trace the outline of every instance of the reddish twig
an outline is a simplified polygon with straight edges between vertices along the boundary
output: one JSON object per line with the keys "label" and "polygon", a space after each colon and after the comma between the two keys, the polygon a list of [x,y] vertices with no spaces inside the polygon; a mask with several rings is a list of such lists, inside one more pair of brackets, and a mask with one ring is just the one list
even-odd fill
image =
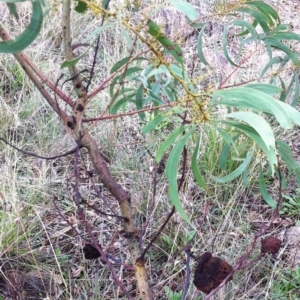
{"label": "reddish twig", "polygon": [[227,76],[219,86],[219,89],[223,88],[223,86],[232,76],[239,68],[241,68],[242,65],[258,51],[258,49],[256,49],[252,54],[242,60],[234,70]]}
{"label": "reddish twig", "polygon": [[179,102],[174,102],[172,103],[165,104],[158,106],[145,108],[138,110],[137,110],[130,112],[117,114],[105,116],[101,116],[93,118],[83,119],[83,122],[91,122],[103,120],[114,119],[127,116],[131,116],[137,114],[141,112],[145,112],[147,111],[152,112],[150,111],[156,110],[162,108],[168,107],[172,107],[179,104],[177,103]]}
{"label": "reddish twig", "polygon": [[148,50],[144,50],[138,53],[129,60],[126,65],[122,66],[121,68],[111,74],[104,80],[101,83],[94,91],[89,94],[88,95],[88,99],[91,99],[99,93],[103,89],[107,82],[108,82],[111,80],[119,73],[124,69],[127,67],[125,66],[129,64],[137,58],[143,54],[144,54],[150,51],[150,50],[146,49]]}

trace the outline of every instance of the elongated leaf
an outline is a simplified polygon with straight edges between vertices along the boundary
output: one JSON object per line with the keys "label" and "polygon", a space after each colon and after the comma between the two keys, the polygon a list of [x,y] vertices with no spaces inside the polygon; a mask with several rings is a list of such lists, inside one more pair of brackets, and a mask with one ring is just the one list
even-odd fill
{"label": "elongated leaf", "polygon": [[282,40],[296,40],[300,41],[300,35],[296,33],[292,32],[274,32],[274,33],[270,35],[272,37],[279,40],[279,39]]}
{"label": "elongated leaf", "polygon": [[253,16],[257,21],[262,28],[265,33],[268,33],[270,30],[268,25],[269,21],[269,20],[264,14],[259,11],[250,9],[249,8],[241,7],[243,8],[238,8],[237,11],[243,12]]}
{"label": "elongated leaf", "polygon": [[247,173],[248,170],[247,169],[242,173],[242,177],[243,185],[246,186],[247,186],[249,182],[248,175],[248,171]]}
{"label": "elongated leaf", "polygon": [[169,66],[172,71],[180,78],[186,79],[186,80],[188,79],[188,75],[182,67],[174,64],[170,64],[170,66]]}
{"label": "elongated leaf", "polygon": [[266,155],[273,175],[275,171],[274,166],[277,166],[277,158],[275,149],[271,148],[272,149],[268,149],[264,142],[258,133],[251,127],[245,124],[239,122],[229,121],[224,121],[225,124],[236,128],[244,134],[249,137],[255,142],[259,145]]}
{"label": "elongated leaf", "polygon": [[19,17],[17,12],[16,5],[15,3],[7,3],[8,9],[9,7],[10,14],[14,16],[18,21],[19,19]]}
{"label": "elongated leaf", "polygon": [[268,123],[265,119],[258,115],[254,113],[249,111],[250,112],[234,112],[227,115],[227,117],[232,118],[236,118],[241,120],[247,123],[256,130],[256,131],[261,137],[269,150],[270,150],[270,147],[274,149],[276,149],[275,142],[275,138],[273,132],[273,131]]}
{"label": "elongated leaf", "polygon": [[186,222],[190,223],[188,216],[187,216],[182,207],[181,202],[179,198],[178,191],[177,176],[178,168],[182,151],[187,141],[191,134],[195,131],[195,127],[193,127],[187,132],[179,142],[175,145],[170,154],[166,164],[166,176],[168,180],[169,184],[169,196],[171,199],[172,203],[175,207],[177,211]]}
{"label": "elongated leaf", "polygon": [[158,116],[153,119],[153,120],[143,127],[142,132],[144,134],[145,134],[156,128],[158,125],[166,119],[166,116],[162,115],[158,115]]}
{"label": "elongated leaf", "polygon": [[263,198],[271,208],[276,208],[277,204],[269,194],[267,191],[263,174],[262,170],[262,166],[260,164],[260,167],[259,184],[261,194]]}
{"label": "elongated leaf", "polygon": [[297,162],[294,158],[291,150],[288,144],[281,140],[277,140],[276,143],[278,147],[278,151],[281,157],[284,161],[288,167],[289,170],[293,170],[295,166],[299,166]]}
{"label": "elongated leaf", "polygon": [[98,27],[91,32],[87,37],[82,40],[82,43],[86,43],[88,42],[96,36],[98,36],[105,30],[114,26],[115,26],[115,23],[110,21],[106,21],[103,26]]}
{"label": "elongated leaf", "polygon": [[230,135],[224,130],[220,128],[217,128],[217,130],[221,135],[225,142],[230,146],[232,146],[234,142],[234,138],[233,140]]}
{"label": "elongated leaf", "polygon": [[209,64],[205,58],[203,52],[203,47],[202,38],[205,31],[206,25],[207,25],[206,23],[200,31],[199,36],[198,34],[197,46],[197,50],[200,61],[204,64],[208,66],[209,66]]}
{"label": "elongated leaf", "polygon": [[[43,19],[43,13],[41,3],[38,1],[34,1],[36,2],[32,2],[32,14],[30,23],[23,33],[22,33],[13,40],[1,41],[0,44],[0,53],[16,53],[20,52],[30,45],[36,38],[38,35],[40,31],[42,25]],[[10,2],[11,4],[10,0],[5,2]]]}
{"label": "elongated leaf", "polygon": [[150,71],[154,69],[154,66],[150,65],[148,66],[143,70],[142,70],[140,74],[137,78],[143,85],[145,89],[151,90],[151,86],[148,80],[148,76],[146,75],[148,75]]}
{"label": "elongated leaf", "polygon": [[133,43],[130,36],[129,35],[127,31],[122,24],[122,22],[120,22],[121,27],[121,31],[123,36],[125,39],[127,43],[127,47],[130,49],[133,47]]}
{"label": "elongated leaf", "polygon": [[[236,35],[236,36],[241,37],[245,36],[250,33],[249,32],[248,30],[243,31],[245,32],[241,32],[241,33]],[[257,20],[254,20],[252,23],[253,28],[255,29],[256,28],[258,24]]]}
{"label": "elongated leaf", "polygon": [[202,176],[198,165],[198,161],[197,158],[200,146],[200,138],[198,138],[198,140],[192,156],[192,160],[191,165],[192,171],[195,178],[200,187],[201,187],[205,190],[207,190],[207,187],[205,181]]}
{"label": "elongated leaf", "polygon": [[285,83],[279,76],[280,83],[281,81],[282,90],[279,100],[282,101],[286,102],[287,99],[292,91],[293,87],[295,83],[295,79],[297,76],[297,74],[295,74],[292,78],[287,88],[286,87]]}
{"label": "elongated leaf", "polygon": [[277,140],[276,142],[279,154],[280,154],[281,158],[286,164],[288,167],[289,171],[294,173],[296,176],[296,180],[297,178],[298,185],[300,185],[300,166],[298,162],[294,159],[292,152],[289,146],[284,142],[280,140]]}
{"label": "elongated leaf", "polygon": [[[168,69],[165,65],[160,65],[159,67],[154,69],[148,73],[147,78],[148,79],[154,76],[162,74],[166,76],[166,81],[163,86],[166,86],[171,82],[172,78],[172,77]],[[161,82],[163,81],[160,76],[155,77]]]}
{"label": "elongated leaf", "polygon": [[283,103],[286,99],[287,95],[287,89],[284,81],[279,77],[279,78],[281,85],[282,91],[279,98],[279,101],[283,101]]}
{"label": "elongated leaf", "polygon": [[153,86],[152,90],[149,91],[150,96],[149,97],[149,102],[151,101],[153,102],[155,106],[165,104],[165,102],[160,96],[159,98],[159,93],[162,88],[160,84],[158,83],[157,83]]}
{"label": "elongated leaf", "polygon": [[297,119],[296,113],[292,107],[288,108],[285,106],[283,107],[284,103],[281,102],[272,98],[267,94],[260,91],[249,88],[233,88],[235,89],[221,91],[221,90],[213,92],[213,96],[218,96],[224,99],[215,103],[215,105],[222,104],[229,106],[240,108],[242,107],[246,107],[273,114],[282,127],[286,129],[291,128],[291,121],[290,110],[294,114],[293,118]]}
{"label": "elongated leaf", "polygon": [[[257,33],[254,27],[254,26],[247,22],[243,20],[234,20],[232,24],[236,26],[246,27],[248,31],[254,39],[254,41],[256,41],[258,37]],[[239,36],[239,34],[236,35]]]}
{"label": "elongated leaf", "polygon": [[114,73],[116,71],[126,64],[130,59],[130,57],[126,57],[116,63],[111,69],[110,72],[110,74]]}
{"label": "elongated leaf", "polygon": [[271,17],[264,9],[257,7],[260,12],[268,19],[268,25],[273,26],[274,26],[274,23],[272,18]]}
{"label": "elongated leaf", "polygon": [[260,9],[268,14],[278,23],[280,23],[280,19],[278,14],[276,10],[274,8],[267,4],[263,2],[259,1],[248,1],[243,4],[245,4],[250,6],[254,6],[256,8]]}
{"label": "elongated leaf", "polygon": [[232,140],[230,137],[231,141],[231,142],[226,144],[223,148],[220,154],[219,161],[219,165],[222,171],[226,171],[227,167],[227,160],[230,153],[230,148],[234,145],[234,141],[238,139],[240,135],[240,132],[239,134],[234,136]]}
{"label": "elongated leaf", "polygon": [[137,72],[141,71],[142,69],[138,67],[131,67],[133,68],[128,68],[125,73],[123,73],[113,78],[110,88],[110,95],[112,99],[114,96],[114,88],[116,84],[120,83],[124,80],[129,79],[131,79],[132,75]]}
{"label": "elongated leaf", "polygon": [[281,62],[282,60],[282,58],[277,56],[277,57],[272,58],[264,68],[261,73],[260,78],[262,78],[269,69],[275,64],[277,64]]}
{"label": "elongated leaf", "polygon": [[192,21],[188,18],[186,16],[186,20],[188,24],[188,25],[194,28],[200,29],[207,23],[200,23],[193,21]]}
{"label": "elongated leaf", "polygon": [[296,74],[295,77],[295,88],[294,95],[292,100],[291,105],[293,108],[297,108],[296,107],[299,101],[299,78]]}
{"label": "elongated leaf", "polygon": [[292,78],[286,90],[286,96],[288,96],[291,92],[293,88],[294,84],[295,86],[295,81],[297,77],[297,74],[295,74]]}
{"label": "elongated leaf", "polygon": [[[111,68],[110,73],[111,74],[118,70],[125,65],[126,65],[131,58],[132,57],[127,57],[118,62]],[[135,58],[132,62],[135,61],[139,61],[148,60],[147,58],[139,57]]]}
{"label": "elongated leaf", "polygon": [[241,165],[236,169],[234,171],[227,175],[222,177],[218,177],[212,176],[212,177],[216,182],[223,183],[227,183],[231,181],[232,181],[239,176],[245,171],[251,160],[253,154],[254,148],[251,148],[253,149],[249,151],[245,159]]}
{"label": "elongated leaf", "polygon": [[126,106],[124,105],[130,101],[132,101],[134,96],[135,96],[135,93],[133,94],[128,95],[123,98],[119,100],[115,103],[112,105],[111,106],[109,110],[111,114],[116,114],[120,108]]}
{"label": "elongated leaf", "polygon": [[160,146],[158,150],[157,151],[155,159],[158,164],[166,151],[172,144],[180,134],[184,132],[189,126],[190,125],[186,125],[178,128],[172,132]]}
{"label": "elongated leaf", "polygon": [[283,111],[285,111],[293,122],[299,126],[300,126],[300,112],[288,104],[283,102],[277,101],[277,102]]}
{"label": "elongated leaf", "polygon": [[289,29],[290,25],[291,24],[278,24],[280,25],[276,26],[270,34],[271,35],[275,33],[275,32],[284,31],[288,29]]}
{"label": "elongated leaf", "polygon": [[184,14],[187,18],[193,22],[197,20],[199,17],[199,15],[194,6],[189,3],[185,1],[177,0],[168,0],[168,2],[172,4],[177,10]]}
{"label": "elongated leaf", "polygon": [[[136,95],[136,106],[137,110],[139,110],[143,108],[144,89],[144,87],[142,83],[137,90]],[[139,115],[139,117],[143,120],[145,120],[145,112],[140,112]]]}
{"label": "elongated leaf", "polygon": [[82,54],[75,58],[71,60],[66,60],[61,64],[61,68],[64,68],[73,66],[77,64],[87,53],[96,41],[96,39],[94,39],[94,41],[90,43],[90,44],[85,50]]}
{"label": "elongated leaf", "polygon": [[227,167],[226,168],[227,163],[227,159],[230,153],[230,147],[227,143],[223,148],[220,154],[219,161],[219,165],[222,171],[226,171]]}
{"label": "elongated leaf", "polygon": [[268,84],[250,84],[245,86],[246,87],[252,88],[260,91],[272,96],[278,93],[281,93],[282,91],[282,89],[274,85]]}
{"label": "elongated leaf", "polygon": [[272,37],[268,37],[264,39],[264,43],[268,46],[270,46],[281,50],[286,53],[296,66],[300,65],[299,64],[299,61],[296,53],[294,52],[287,46],[276,39]]}
{"label": "elongated leaf", "polygon": [[227,36],[228,26],[227,24],[224,28],[222,43],[223,51],[226,58],[229,63],[237,67],[238,67],[238,65],[232,61],[229,55],[227,48]]}
{"label": "elongated leaf", "polygon": [[161,27],[149,19],[147,23],[149,30],[148,28],[148,33],[153,36],[156,40],[160,42],[167,51],[168,52],[182,65],[183,65],[183,56],[181,48],[175,43],[174,43],[166,37],[162,31]]}

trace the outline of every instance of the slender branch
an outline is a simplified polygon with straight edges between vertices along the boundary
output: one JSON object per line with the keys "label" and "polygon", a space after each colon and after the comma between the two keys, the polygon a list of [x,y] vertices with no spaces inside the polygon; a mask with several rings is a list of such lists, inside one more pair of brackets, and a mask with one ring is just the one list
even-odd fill
{"label": "slender branch", "polygon": [[124,220],[124,217],[114,214],[109,214],[102,211],[98,209],[93,205],[88,204],[88,202],[82,198],[82,195],[81,197],[81,201],[90,208],[92,209],[99,214],[102,215],[114,217]]}
{"label": "slender branch", "polygon": [[[99,50],[100,44],[100,33],[97,38],[96,45],[94,48],[94,55],[92,63],[92,69],[91,67],[90,75],[88,81],[86,85],[86,91],[88,92],[89,87],[91,83],[92,79],[94,75],[94,70],[96,65],[97,55]],[[100,26],[103,26],[106,15],[104,14],[103,13],[101,24]],[[107,9],[109,5],[110,0],[108,0],[106,4],[105,9]]]}
{"label": "slender branch", "polygon": [[15,146],[3,138],[1,136],[0,139],[2,141],[13,148],[25,155],[27,155],[35,157],[42,159],[51,160],[59,158],[70,155],[70,154],[74,154],[76,151],[77,147],[71,150],[66,152],[66,153],[60,155],[49,157],[42,156],[35,154],[35,153],[23,150]]}
{"label": "slender branch", "polygon": [[[31,68],[34,72],[41,80],[44,83],[57,95],[68,104],[72,107],[75,103],[55,85],[52,83],[50,79],[45,76],[29,58],[23,53],[22,52],[19,56],[27,65],[27,66]],[[3,40],[10,40],[11,38],[7,31],[2,27],[0,29],[0,35]],[[13,55],[16,57],[17,53]]]}
{"label": "slender branch", "polygon": [[223,86],[232,76],[237,70],[241,68],[241,66],[251,58],[259,49],[259,48],[257,49],[251,53],[252,54],[242,60],[234,70],[223,80],[219,86],[219,89],[223,88]]}
{"label": "slender branch", "polygon": [[191,251],[190,242],[186,245],[185,249],[186,257],[186,274],[185,283],[182,295],[181,300],[185,300],[189,287],[190,281],[190,265]]}
{"label": "slender branch", "polygon": [[162,225],[156,233],[142,253],[139,259],[144,260],[146,254],[152,245],[158,237],[162,232],[165,227],[168,223],[173,215],[176,211],[175,206],[172,206],[172,208],[163,224]]}
{"label": "slender branch", "polygon": [[91,99],[99,93],[103,89],[107,82],[108,82],[114,78],[115,76],[126,68],[126,65],[130,64],[130,63],[143,54],[147,53],[151,50],[144,50],[138,53],[129,60],[126,64],[116,71],[111,74],[104,80],[101,83],[94,91],[89,94],[88,95],[88,99]]}
{"label": "slender branch", "polygon": [[93,118],[84,119],[83,122],[91,122],[104,120],[120,118],[120,117],[131,116],[137,114],[138,114],[141,112],[150,112],[154,110],[161,109],[159,108],[171,107],[175,106],[179,104],[179,102],[173,102],[171,103],[170,103],[158,106],[145,108],[143,109],[137,110],[130,112],[117,114],[105,116],[101,116]]}

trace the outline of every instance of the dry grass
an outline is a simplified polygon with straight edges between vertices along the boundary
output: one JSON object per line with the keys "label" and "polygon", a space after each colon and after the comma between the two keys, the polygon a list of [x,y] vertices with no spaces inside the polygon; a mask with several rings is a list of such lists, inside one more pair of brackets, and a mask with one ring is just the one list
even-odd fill
{"label": "dry grass", "polygon": [[[120,292],[114,284],[107,268],[100,260],[88,261],[84,259],[82,248],[85,242],[70,227],[66,219],[78,230],[83,237],[89,238],[77,214],[77,208],[73,201],[74,162],[71,156],[54,160],[45,160],[25,155],[1,143],[0,148],[0,192],[1,202],[0,225],[1,266],[0,275],[0,299],[18,299],[45,299],[120,299]],[[193,230],[198,230],[192,245],[193,252],[198,255],[209,250],[233,265],[249,246],[254,233],[263,222],[270,217],[270,210],[261,197],[257,186],[258,166],[259,161],[254,161],[248,175],[250,184],[246,187],[239,181],[223,186],[217,184],[209,177],[217,168],[218,158],[222,149],[221,140],[211,128],[207,127],[201,133],[203,142],[201,150],[207,181],[212,194],[207,196],[195,183],[189,169],[187,173],[184,188],[180,196],[185,209],[192,221],[194,228],[190,227],[176,215],[150,250],[148,257],[149,279],[157,299],[166,299],[164,288],[166,285],[176,292],[183,290],[186,272],[185,255],[182,250]],[[137,226],[142,227],[151,213],[151,221],[144,235],[143,246],[147,245],[164,220],[171,207],[167,194],[167,184],[164,174],[158,175],[157,194],[152,203],[153,173],[153,160],[146,149],[153,153],[171,129],[166,128],[145,137],[141,135],[140,130],[142,125],[138,117],[126,117],[121,119],[96,123],[91,129],[93,134],[99,141],[101,149],[110,159],[112,172],[117,181],[131,193]],[[54,156],[65,152],[74,147],[73,139],[23,73],[12,56],[0,55],[1,84],[0,99],[2,109],[0,113],[0,136],[22,149],[46,156]],[[215,296],[214,300],[235,299],[299,299],[300,295],[278,297],[274,292],[287,272],[283,249],[275,263],[266,258],[250,270],[239,272],[233,280]],[[61,83],[68,78],[66,71],[59,68],[63,60],[58,6],[58,11],[50,12],[46,18],[41,36],[25,51],[54,83],[64,74]],[[122,222],[115,218],[103,216],[85,206],[85,214],[97,237],[106,251],[118,260],[130,264],[126,241],[122,234]],[[125,56],[129,49],[120,27],[116,25],[102,34],[97,69],[94,82],[95,86],[105,78],[114,64]],[[102,194],[100,199],[84,170],[92,168],[84,152],[79,166],[80,174],[80,191],[84,199],[90,204],[105,212],[119,214],[119,209],[115,201],[95,178],[95,184]],[[219,51],[210,56],[210,61],[216,69],[211,73],[206,73],[207,84],[213,89],[232,71],[231,66],[223,61]],[[87,37],[100,23],[90,15],[81,16],[75,13],[72,28],[76,43]],[[21,3],[20,21],[9,20],[7,10],[1,2],[0,14],[6,28],[13,34],[24,28],[30,9],[29,3]],[[295,18],[296,1],[288,1],[284,9],[279,0],[269,1],[278,8],[284,23],[294,22],[294,30],[300,30]],[[92,100],[87,111],[89,117],[98,116],[110,101],[108,90],[104,90]],[[254,59],[249,60],[250,69],[233,75],[227,85],[257,76],[261,62]],[[133,272],[116,263],[115,270],[127,287],[136,290]],[[195,4],[203,14],[203,20],[220,4],[194,0],[189,2]],[[183,46],[188,64],[193,62],[195,41],[192,37]],[[291,226],[298,214],[289,224],[276,223],[269,234],[278,235],[284,226]],[[210,40],[207,36],[206,53],[211,53],[213,41],[220,39],[218,30]],[[79,63],[79,69],[89,68],[93,54],[91,50],[87,57]],[[201,295],[191,284],[187,299],[201,299]],[[196,76],[202,76],[203,65],[195,64]],[[63,86],[65,92],[72,94],[69,83]],[[293,140],[300,140],[296,132],[292,132]],[[152,7],[156,7],[161,1],[152,0]],[[54,196],[57,197],[58,212],[53,202]],[[258,244],[252,256],[260,252]],[[139,19],[138,12],[132,12],[134,18]],[[222,72],[217,69],[222,60]],[[170,28],[175,36],[177,28]],[[191,262],[191,270],[195,269],[195,263]]]}

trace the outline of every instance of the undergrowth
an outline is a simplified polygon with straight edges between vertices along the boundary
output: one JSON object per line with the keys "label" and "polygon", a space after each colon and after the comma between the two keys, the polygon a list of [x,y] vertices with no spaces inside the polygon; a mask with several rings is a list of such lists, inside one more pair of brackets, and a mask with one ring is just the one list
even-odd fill
{"label": "undergrowth", "polygon": [[[119,299],[120,292],[111,279],[109,270],[100,260],[88,261],[83,258],[83,238],[88,236],[77,214],[77,208],[72,200],[74,180],[73,167],[74,161],[69,157],[47,160],[30,156],[0,142],[0,196],[1,200],[0,229],[1,266],[0,275],[0,293],[3,299],[9,295],[14,295],[14,289],[23,289],[25,299]],[[207,194],[194,182],[191,170],[187,171],[183,189],[180,193],[182,204],[198,232],[191,243],[192,251],[197,254],[210,251],[232,263],[245,252],[253,234],[270,213],[270,209],[263,200],[258,190],[259,160],[255,160],[248,173],[248,187],[243,186],[243,178],[221,186],[210,177],[220,175],[222,171],[218,159],[225,146],[218,132],[206,126],[201,133],[201,153],[205,178],[211,194]],[[172,124],[166,124],[145,137],[140,130],[144,124],[136,117],[124,117],[113,121],[104,121],[90,125],[93,133],[101,142],[102,151],[107,157],[112,167],[112,173],[118,182],[131,193],[136,223],[141,230],[151,214],[152,220],[144,234],[144,245],[149,242],[163,222],[171,207],[167,194],[168,185],[162,172],[157,174],[156,196],[153,202],[152,195],[155,162],[154,158],[157,147],[172,130]],[[0,100],[2,109],[0,113],[0,135],[12,144],[23,150],[47,157],[58,155],[71,149],[75,146],[68,128],[62,128],[58,119],[44,102],[38,92],[28,81],[11,57],[1,55],[1,79]],[[191,229],[176,213],[147,255],[151,286],[157,299],[180,299],[180,293],[184,287],[186,272],[184,247],[192,234]],[[288,268],[281,260],[282,251],[275,262],[266,258],[248,272],[239,272],[232,282],[222,289],[214,299],[299,299],[300,280],[299,267],[294,270]],[[128,255],[121,221],[95,213],[88,205],[93,205],[100,211],[121,213],[115,202],[101,184],[96,183],[98,194],[87,177],[85,168],[92,170],[87,160],[86,165],[79,165],[80,192],[87,203],[84,207],[87,219],[93,226],[96,235],[104,244],[108,253],[120,261],[127,261]],[[41,69],[55,82],[64,74],[62,82],[68,78],[63,71],[56,73],[61,62],[59,21],[55,12],[49,12],[42,32],[35,43],[25,51],[32,55]],[[119,28],[113,28],[104,35],[99,54],[100,70],[95,76],[101,81],[107,74],[114,63],[120,59],[127,46]],[[282,216],[288,215],[293,223],[299,222],[299,196],[285,195]],[[73,30],[75,34],[85,24],[86,32],[79,32],[85,37],[97,21],[88,15],[78,15]],[[122,281],[134,291],[135,285],[132,270],[117,264],[116,270]],[[104,92],[99,94],[89,109],[96,117],[109,101],[109,96]],[[208,11],[219,8],[220,0],[214,7],[209,0],[204,6],[203,1],[190,1]],[[191,284],[188,299],[202,299],[200,293]],[[272,226],[272,235],[278,235],[285,225],[278,222]],[[234,149],[242,156],[246,152],[242,138],[239,149]],[[227,170],[234,170],[239,161],[231,160]],[[80,232],[81,238],[72,229],[65,218]],[[0,15],[8,16],[1,3]],[[20,16],[26,19],[26,3]],[[191,261],[191,270],[195,269],[196,262]],[[298,133],[296,128],[293,133],[298,142]],[[251,79],[252,74],[243,74],[247,78]],[[99,193],[106,201],[100,201]],[[159,1],[152,1],[154,7]],[[256,158],[261,154],[257,149]],[[295,187],[287,187],[290,191]],[[257,245],[256,253],[260,253]]]}

